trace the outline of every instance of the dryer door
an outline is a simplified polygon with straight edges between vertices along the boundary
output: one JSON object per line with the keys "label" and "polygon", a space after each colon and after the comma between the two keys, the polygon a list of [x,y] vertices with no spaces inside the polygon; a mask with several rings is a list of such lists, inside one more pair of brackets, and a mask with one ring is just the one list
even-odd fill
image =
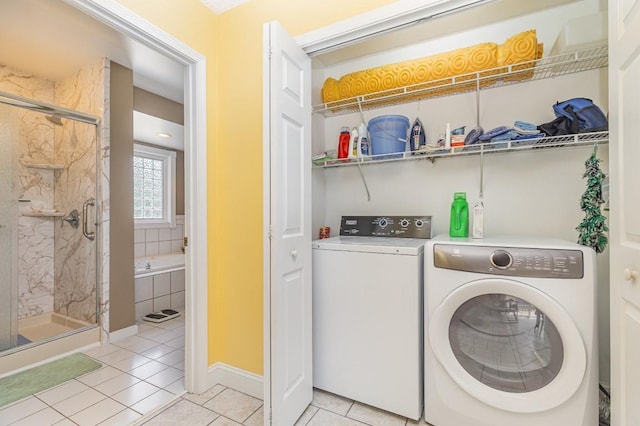
{"label": "dryer door", "polygon": [[481,279],[461,286],[448,295],[430,318],[429,337],[432,348],[437,358],[449,375],[466,391],[475,398],[496,408],[519,413],[544,411],[562,404],[574,394],[583,380],[586,369],[586,353],[583,341],[577,328],[566,310],[549,296],[533,287],[517,281],[504,279]]}

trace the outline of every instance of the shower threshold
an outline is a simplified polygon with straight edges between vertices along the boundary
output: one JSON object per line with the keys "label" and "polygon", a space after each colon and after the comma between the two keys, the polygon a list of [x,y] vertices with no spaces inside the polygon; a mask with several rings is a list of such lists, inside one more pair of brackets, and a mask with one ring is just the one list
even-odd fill
{"label": "shower threshold", "polygon": [[83,321],[74,319],[57,313],[46,313],[18,321],[18,327],[19,335],[30,342],[36,342],[42,340],[47,339],[81,328],[91,325],[91,324]]}
{"label": "shower threshold", "polygon": [[180,312],[170,309],[163,309],[163,310],[143,316],[142,319],[149,322],[159,323],[164,322],[177,317],[180,316]]}

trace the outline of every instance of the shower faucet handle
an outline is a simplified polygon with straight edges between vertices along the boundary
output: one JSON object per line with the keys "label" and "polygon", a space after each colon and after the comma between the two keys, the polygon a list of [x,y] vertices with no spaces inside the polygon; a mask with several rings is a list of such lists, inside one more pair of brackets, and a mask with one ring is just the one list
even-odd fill
{"label": "shower faucet handle", "polygon": [[69,214],[63,217],[63,221],[65,221],[71,225],[75,230],[79,227],[80,215],[77,209],[73,209]]}

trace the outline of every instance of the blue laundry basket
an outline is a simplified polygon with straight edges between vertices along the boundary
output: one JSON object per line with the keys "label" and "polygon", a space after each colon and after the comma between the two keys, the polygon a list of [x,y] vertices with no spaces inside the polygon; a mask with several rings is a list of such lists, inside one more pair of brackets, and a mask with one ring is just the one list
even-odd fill
{"label": "blue laundry basket", "polygon": [[[370,138],[372,154],[375,156],[380,155],[405,152],[408,138],[408,131],[410,127],[410,123],[407,117],[399,115],[387,115],[374,118],[369,121],[367,128]],[[401,155],[395,155],[389,157],[401,157]],[[390,158],[386,156],[382,158]]]}

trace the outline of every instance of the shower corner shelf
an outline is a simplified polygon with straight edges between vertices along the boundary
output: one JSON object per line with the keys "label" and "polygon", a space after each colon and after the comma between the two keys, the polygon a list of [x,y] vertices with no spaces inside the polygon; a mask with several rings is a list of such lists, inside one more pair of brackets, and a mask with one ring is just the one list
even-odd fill
{"label": "shower corner shelf", "polygon": [[27,217],[64,217],[65,213],[55,211],[57,212],[22,212],[21,215]]}
{"label": "shower corner shelf", "polygon": [[45,163],[38,163],[22,162],[23,166],[27,167],[28,168],[38,169],[51,170],[61,170],[65,168],[65,165],[61,164]]}
{"label": "shower corner shelf", "polygon": [[478,92],[498,87],[544,79],[601,68],[608,67],[608,46],[602,46],[594,48],[552,56],[535,60],[462,75],[399,87],[379,92],[359,95],[355,97],[342,99],[313,106],[313,112],[318,113],[326,117],[334,116],[399,104],[419,101],[425,99],[449,96],[470,92]]}

